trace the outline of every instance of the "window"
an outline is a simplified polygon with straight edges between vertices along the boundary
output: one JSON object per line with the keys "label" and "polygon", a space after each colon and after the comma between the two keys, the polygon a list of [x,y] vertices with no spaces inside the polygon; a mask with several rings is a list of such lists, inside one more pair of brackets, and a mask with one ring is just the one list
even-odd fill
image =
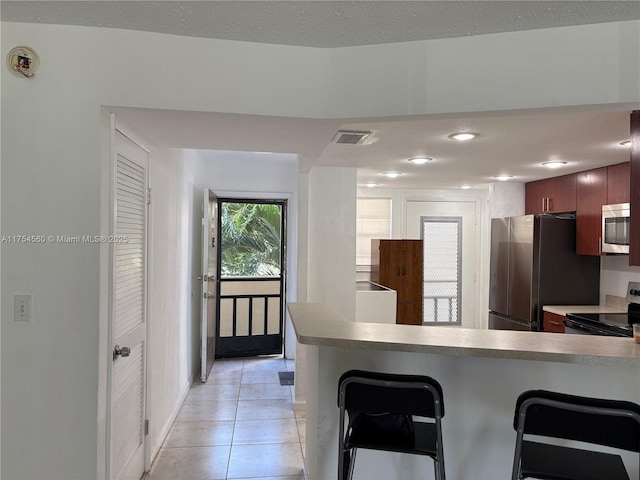
{"label": "window", "polygon": [[391,198],[358,198],[357,202],[356,249],[356,266],[371,266],[371,240],[377,238],[391,238]]}
{"label": "window", "polygon": [[423,317],[423,322],[429,324],[460,324],[461,286],[461,274],[462,268],[461,261],[462,217],[421,217],[424,254]]}
{"label": "window", "polygon": [[282,216],[283,204],[279,202],[229,201],[221,201],[220,215],[221,225],[221,277],[259,277],[280,276],[281,272],[282,252]]}

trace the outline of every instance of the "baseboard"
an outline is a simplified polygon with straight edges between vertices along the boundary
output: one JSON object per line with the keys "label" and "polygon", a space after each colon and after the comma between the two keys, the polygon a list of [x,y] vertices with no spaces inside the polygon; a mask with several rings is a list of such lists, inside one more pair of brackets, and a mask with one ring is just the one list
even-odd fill
{"label": "baseboard", "polygon": [[305,412],[306,410],[306,400],[294,400],[293,404],[293,408],[294,412]]}

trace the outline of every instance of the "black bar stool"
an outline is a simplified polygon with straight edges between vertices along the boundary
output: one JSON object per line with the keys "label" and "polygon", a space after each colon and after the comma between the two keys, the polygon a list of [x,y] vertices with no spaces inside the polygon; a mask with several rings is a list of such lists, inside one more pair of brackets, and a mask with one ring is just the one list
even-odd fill
{"label": "black bar stool", "polygon": [[[340,409],[338,480],[352,479],[356,453],[358,448],[424,455],[431,457],[434,461],[435,476],[437,480],[445,480],[441,419],[444,415],[443,393],[440,384],[428,376],[388,374],[355,370],[350,370],[340,377],[338,389],[338,405]],[[417,421],[413,416],[432,418],[435,422]],[[345,411],[348,415],[348,423],[345,430]]]}
{"label": "black bar stool", "polygon": [[534,441],[524,440],[524,434],[584,442],[640,453],[640,405],[631,402],[584,397],[540,390],[530,390],[521,394],[517,399],[514,421],[517,436],[511,480],[530,478],[549,480],[629,480],[629,475],[619,454],[573,448]]}

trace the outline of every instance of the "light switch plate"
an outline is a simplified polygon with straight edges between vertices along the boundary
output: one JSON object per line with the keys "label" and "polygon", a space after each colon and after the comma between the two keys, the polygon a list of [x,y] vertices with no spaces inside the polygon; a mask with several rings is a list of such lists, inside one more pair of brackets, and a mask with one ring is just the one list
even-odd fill
{"label": "light switch plate", "polygon": [[32,318],[32,299],[31,295],[14,295],[14,321],[19,322],[30,322]]}

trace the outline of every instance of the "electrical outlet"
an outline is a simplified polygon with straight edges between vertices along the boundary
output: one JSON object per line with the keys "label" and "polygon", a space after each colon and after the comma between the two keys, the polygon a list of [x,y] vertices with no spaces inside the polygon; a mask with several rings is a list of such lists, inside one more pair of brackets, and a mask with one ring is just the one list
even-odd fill
{"label": "electrical outlet", "polygon": [[14,295],[14,321],[19,322],[31,322],[32,299],[31,295]]}

